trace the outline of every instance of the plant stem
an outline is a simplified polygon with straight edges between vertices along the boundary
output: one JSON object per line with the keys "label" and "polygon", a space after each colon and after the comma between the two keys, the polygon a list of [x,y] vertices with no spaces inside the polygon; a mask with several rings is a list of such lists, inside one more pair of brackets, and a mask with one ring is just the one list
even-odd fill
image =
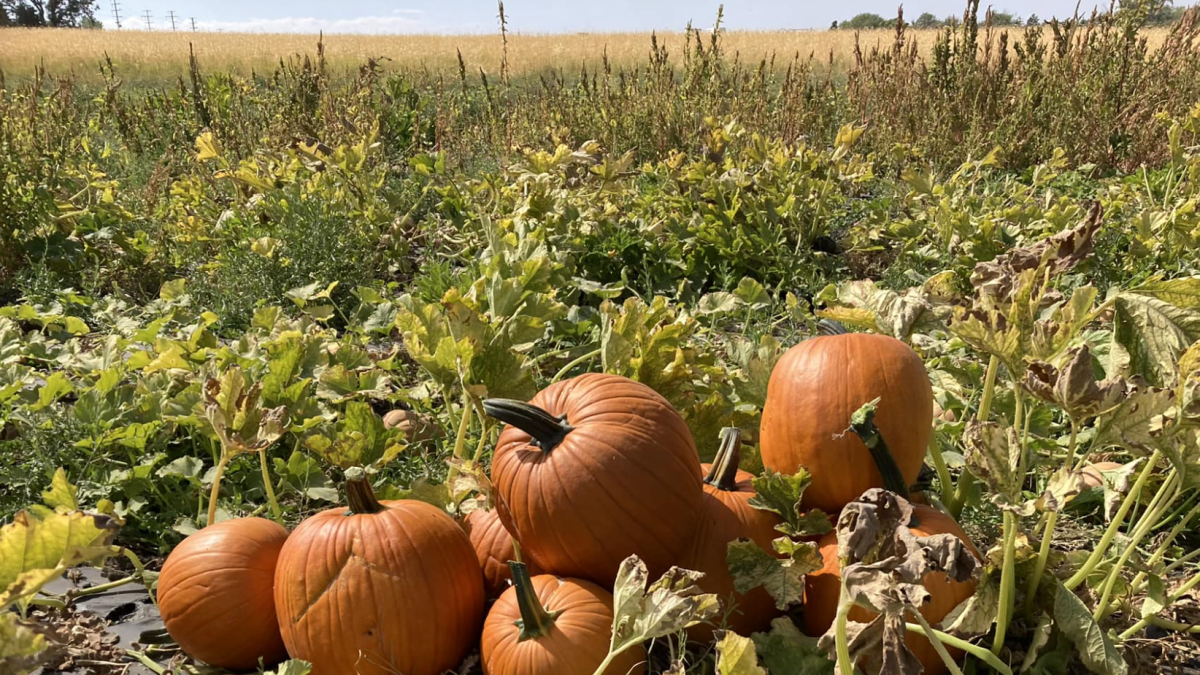
{"label": "plant stem", "polygon": [[559,418],[532,404],[516,400],[492,398],[484,400],[484,410],[489,416],[520,429],[532,437],[531,443],[545,452],[550,452],[574,429],[564,418]]}
{"label": "plant stem", "polygon": [[[1041,541],[1035,566],[1025,598],[1024,610],[1027,614],[1031,612],[1036,595],[1047,564],[1055,527],[1058,516],[1058,511],[1054,511],[1048,514],[1046,524],[1041,536]],[[1065,466],[1071,466],[1076,452],[1078,425],[1073,417],[1070,421],[1070,431],[1068,457]]]}
{"label": "plant stem", "polygon": [[1082,583],[1096,566],[1102,560],[1134,502],[1138,499],[1155,466],[1162,457],[1162,451],[1156,450],[1150,457],[1134,485],[1129,492],[1092,553],[1076,573],[1065,582],[1064,587],[1071,592]]}
{"label": "plant stem", "polygon": [[[843,573],[840,577],[840,593],[835,625],[835,632],[836,660],[838,672],[844,674],[854,674],[854,665],[849,652],[847,631],[848,627],[848,614],[853,605],[847,593],[845,577]],[[843,557],[840,561],[839,567],[844,569],[847,561]]]}
{"label": "plant stem", "polygon": [[520,629],[519,642],[548,635],[556,619],[560,612],[547,611],[540,601],[534,588],[526,565],[522,562],[510,561],[509,565],[518,602],[521,618],[517,624]]}
{"label": "plant stem", "polygon": [[[992,355],[989,360],[985,377],[984,388],[977,413],[976,418],[981,421],[986,421],[990,414],[1000,360],[998,356]],[[968,470],[964,470],[958,482],[952,503],[948,506],[954,518],[959,518],[974,484],[975,476]]]}
{"label": "plant stem", "polygon": [[1172,473],[1171,477],[1165,482],[1137,525],[1122,551],[1117,561],[1109,572],[1103,584],[1101,597],[1095,608],[1093,617],[1098,621],[1105,615],[1116,580],[1120,575],[1132,554],[1136,551],[1139,543],[1153,528],[1162,512],[1167,507],[1169,500],[1164,499],[1165,493],[1163,489],[1169,485],[1174,486],[1178,478],[1177,474]]}
{"label": "plant stem", "polygon": [[149,669],[157,675],[165,675],[167,671],[164,667],[160,665],[141,652],[130,650],[125,650],[125,654],[129,657],[137,661],[142,665]]}
{"label": "plant stem", "polygon": [[874,423],[874,409],[865,407],[857,411],[851,417],[850,428],[862,441],[869,451],[879,472],[882,476],[884,487],[902,497],[906,500],[910,499],[909,488],[897,464],[880,431]]}
{"label": "plant stem", "polygon": [[80,589],[72,591],[68,591],[65,595],[69,600],[75,600],[82,597],[86,597],[101,594],[130,584],[141,579],[140,573],[136,573],[124,578],[84,589]]}
{"label": "plant stem", "polygon": [[[1192,577],[1167,598],[1167,602],[1163,606],[1169,606],[1188,593],[1198,584],[1200,584],[1200,572]],[[1144,618],[1119,635],[1119,639],[1125,640],[1135,635],[1151,622],[1149,618]]]}
{"label": "plant stem", "polygon": [[1200,625],[1191,625],[1177,622],[1165,619],[1153,615],[1148,618],[1149,623],[1165,629],[1191,634],[1200,634]]}
{"label": "plant stem", "polygon": [[935,430],[931,435],[928,453],[934,464],[940,486],[940,490],[939,497],[944,501],[949,500],[953,498],[953,488],[952,479],[939,444]]}
{"label": "plant stem", "polygon": [[214,523],[217,513],[217,509],[221,482],[230,458],[224,451],[222,451],[217,467],[212,486],[208,508],[207,520],[205,525],[210,526]]}
{"label": "plant stem", "polygon": [[721,443],[716,456],[705,479],[705,483],[724,491],[737,491],[737,475],[740,458],[740,430],[735,427],[727,427],[721,430]]}
{"label": "plant stem", "polygon": [[936,629],[927,629],[919,624],[907,623],[906,627],[909,631],[917,633],[928,638],[932,633],[944,644],[968,653],[984,662],[990,667],[1002,675],[1013,675],[1010,667],[985,648]]}
{"label": "plant stem", "polygon": [[602,349],[598,348],[574,359],[562,367],[551,380],[551,383],[556,383],[562,379],[575,367],[601,354]]}
{"label": "plant stem", "polygon": [[955,659],[951,657],[939,636],[936,632],[919,613],[913,613],[911,614],[925,631],[925,635],[952,675],[963,675],[962,671],[959,667]]}
{"label": "plant stem", "polygon": [[268,500],[274,519],[278,522],[282,524],[283,518],[282,510],[278,502],[269,471],[268,464],[267,449],[264,448],[258,451],[263,482]]}
{"label": "plant stem", "polygon": [[996,632],[991,649],[991,654],[998,655],[1003,647],[1009,622],[1011,617],[1015,594],[1015,546],[1017,525],[1015,514],[1006,510],[1003,515],[1003,528],[1004,532],[1003,555],[998,614],[996,620]]}
{"label": "plant stem", "polygon": [[347,499],[351,515],[367,515],[379,513],[386,508],[375,497],[369,481],[360,470],[352,475],[348,472],[346,484]]}

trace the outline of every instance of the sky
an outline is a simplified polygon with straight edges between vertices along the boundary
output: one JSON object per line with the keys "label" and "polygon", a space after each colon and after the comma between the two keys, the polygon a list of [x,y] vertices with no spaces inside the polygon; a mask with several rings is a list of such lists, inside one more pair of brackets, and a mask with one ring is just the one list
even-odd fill
{"label": "sky", "polygon": [[[495,0],[335,0],[290,0],[282,3],[245,0],[119,0],[123,27],[145,29],[144,12],[149,9],[154,30],[169,29],[169,11],[174,10],[179,28],[190,28],[189,19],[194,18],[199,30],[317,33],[431,33],[452,34],[490,32],[497,30],[497,6]],[[521,33],[608,32],[682,29],[690,19],[698,26],[710,26],[721,0],[508,0],[505,4],[510,30]],[[898,2],[886,0],[843,0],[839,2],[815,2],[811,0],[724,0],[727,28],[736,30],[827,28],[833,20],[843,20],[863,11],[894,17]],[[1004,0],[992,3],[994,9],[1025,17],[1034,12],[1045,19],[1052,15],[1069,16],[1075,12],[1076,0]],[[962,14],[965,0],[909,0],[904,13],[911,19],[927,11],[940,17]],[[112,29],[112,0],[98,0],[97,17]],[[1088,12],[1095,3],[1084,0],[1079,11]]]}

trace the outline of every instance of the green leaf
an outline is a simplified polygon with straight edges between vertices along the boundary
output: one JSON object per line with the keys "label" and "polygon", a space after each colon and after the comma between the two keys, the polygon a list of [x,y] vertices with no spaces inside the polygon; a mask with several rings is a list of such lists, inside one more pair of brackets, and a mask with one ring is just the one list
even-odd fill
{"label": "green leaf", "polygon": [[740,636],[731,631],[724,631],[716,645],[716,675],[767,675],[767,671],[758,665],[758,659],[754,643],[750,638]]}
{"label": "green leaf", "polygon": [[198,483],[203,471],[203,463],[199,458],[192,456],[185,456],[176,459],[160,468],[155,474],[159,477],[175,477],[184,478],[190,481]]}
{"label": "green leaf", "polygon": [[1128,667],[1119,649],[1093,618],[1091,613],[1083,602],[1071,591],[1059,585],[1056,593],[1053,612],[1056,625],[1062,633],[1074,643],[1080,659],[1087,668],[1098,675],[1126,675]]}
{"label": "green leaf", "polygon": [[801,468],[791,476],[768,469],[764,469],[761,475],[753,479],[752,484],[756,493],[749,501],[750,506],[762,510],[770,511],[780,516],[784,522],[776,528],[782,533],[795,537],[819,535],[829,532],[832,528],[829,517],[817,508],[805,513],[801,513],[801,499],[804,491],[813,479],[805,468]]}
{"label": "green leaf", "polygon": [[57,371],[47,377],[44,385],[38,391],[38,398],[37,402],[29,406],[29,410],[33,412],[45,409],[66,395],[73,391],[74,387],[63,372]]}
{"label": "green leaf", "polygon": [[742,306],[743,302],[738,296],[732,293],[721,291],[705,295],[701,298],[697,306],[697,312],[702,315],[733,312]]}
{"label": "green leaf", "polygon": [[185,294],[186,280],[182,278],[165,282],[160,288],[160,299],[165,302],[169,303],[183,297]]}
{"label": "green leaf", "polygon": [[275,671],[268,671],[262,675],[310,675],[313,668],[309,662],[297,659],[292,659],[279,664]]}
{"label": "green leaf", "polygon": [[815,545],[809,542],[797,543],[785,537],[774,541],[775,550],[786,557],[782,558],[776,557],[765,551],[752,541],[741,539],[728,543],[727,564],[737,592],[744,593],[761,586],[775,599],[777,608],[782,610],[801,601],[804,589],[804,575],[821,568],[823,564],[819,551]]}
{"label": "green leaf", "polygon": [[648,571],[645,565],[635,554],[623,561],[619,569],[613,591],[614,622],[610,644],[610,654],[618,654],[636,644],[673,634],[685,628],[714,618],[720,612],[720,604],[715,594],[706,594],[695,584],[703,574],[674,567],[647,588]]}
{"label": "green leaf", "polygon": [[801,633],[789,617],[781,617],[772,620],[770,633],[757,633],[752,636],[757,651],[763,664],[771,674],[781,673],[789,675],[833,675],[834,663],[821,652],[817,646],[817,639],[808,637]]}
{"label": "green leaf", "polygon": [[1100,417],[1096,422],[1092,445],[1093,450],[1099,450],[1112,446],[1146,448],[1151,447],[1155,441],[1152,434],[1152,430],[1155,419],[1167,412],[1176,402],[1171,391],[1162,389],[1144,388],[1131,394],[1112,411]]}
{"label": "green leaf", "polygon": [[[1200,304],[1192,295],[1200,292],[1200,276],[1170,282],[1161,282],[1118,294],[1114,301],[1114,340],[1127,352],[1130,372],[1143,375],[1150,383],[1159,386],[1171,386],[1178,377],[1177,367],[1180,356],[1186,349],[1200,338]],[[1183,307],[1170,301],[1186,302]]]}
{"label": "green leaf", "polygon": [[762,309],[770,305],[771,299],[768,293],[761,283],[750,277],[743,277],[734,291],[734,294],[745,304],[754,309]]}
{"label": "green leaf", "polygon": [[286,462],[279,458],[274,458],[275,473],[281,477],[285,486],[309,498],[332,502],[339,502],[338,492],[329,478],[321,469],[318,461],[298,450],[294,450]]}
{"label": "green leaf", "polygon": [[1141,617],[1144,618],[1160,616],[1162,612],[1168,604],[1167,596],[1164,582],[1160,576],[1156,574],[1150,574],[1148,577],[1148,584],[1146,593],[1146,597],[1141,608]]}
{"label": "green leaf", "polygon": [[40,520],[27,512],[19,512],[10,523],[0,530],[0,607],[26,603],[43,585],[62,574],[70,567],[84,563],[100,561],[113,555],[117,552],[111,545],[119,528],[119,522],[107,516],[86,514],[77,511],[68,513],[53,513]]}
{"label": "green leaf", "polygon": [[24,626],[15,612],[0,612],[0,671],[6,675],[26,675],[34,671],[41,661],[40,655],[47,647],[44,637]]}
{"label": "green leaf", "polygon": [[62,513],[78,510],[79,507],[77,497],[79,489],[68,481],[65,470],[60,467],[55,472],[49,489],[42,493],[43,503],[50,508]]}

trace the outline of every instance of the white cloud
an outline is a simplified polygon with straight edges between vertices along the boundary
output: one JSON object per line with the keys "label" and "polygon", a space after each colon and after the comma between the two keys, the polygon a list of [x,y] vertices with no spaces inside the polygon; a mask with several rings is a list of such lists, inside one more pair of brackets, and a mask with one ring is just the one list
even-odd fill
{"label": "white cloud", "polygon": [[[208,32],[279,33],[374,34],[392,34],[437,32],[436,28],[421,18],[422,10],[410,9],[401,9],[384,16],[365,16],[342,19],[325,19],[307,17],[252,18],[234,21],[196,21],[196,30]],[[155,20],[155,29],[163,30],[162,22]],[[142,28],[130,22],[129,28]]]}

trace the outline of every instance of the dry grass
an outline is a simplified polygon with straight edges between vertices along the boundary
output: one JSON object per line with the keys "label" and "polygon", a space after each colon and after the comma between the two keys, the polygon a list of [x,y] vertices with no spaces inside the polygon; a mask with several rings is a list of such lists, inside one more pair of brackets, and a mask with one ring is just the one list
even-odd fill
{"label": "dry grass", "polygon": [[[44,65],[51,74],[73,73],[85,79],[98,77],[98,65],[105,54],[112,58],[122,76],[134,80],[167,80],[186,72],[189,44],[193,44],[203,70],[245,73],[268,71],[290,55],[316,53],[316,35],[91,31],[59,29],[0,29],[0,67],[8,77],[28,77],[37,65]],[[500,39],[498,35],[327,35],[324,39],[327,58],[333,69],[355,68],[370,58],[387,57],[387,67],[457,72],[457,49],[461,51],[469,73],[475,75],[480,67],[493,74],[500,64]],[[646,62],[651,37],[645,33],[581,33],[549,35],[509,35],[509,60],[514,76],[559,67],[571,72],[598,67],[605,51],[614,68]],[[832,52],[835,68],[842,70],[853,56],[855,34],[845,31],[744,31],[724,33],[723,46],[728,54],[738,53],[743,62],[755,62],[773,55],[781,59],[813,54],[820,62],[827,62]],[[891,43],[891,30],[865,31],[859,37],[863,49]],[[660,42],[676,57],[684,47],[684,32],[659,33]],[[910,31],[924,54],[935,39],[936,30]],[[1152,47],[1162,41],[1166,29],[1147,30]]]}

